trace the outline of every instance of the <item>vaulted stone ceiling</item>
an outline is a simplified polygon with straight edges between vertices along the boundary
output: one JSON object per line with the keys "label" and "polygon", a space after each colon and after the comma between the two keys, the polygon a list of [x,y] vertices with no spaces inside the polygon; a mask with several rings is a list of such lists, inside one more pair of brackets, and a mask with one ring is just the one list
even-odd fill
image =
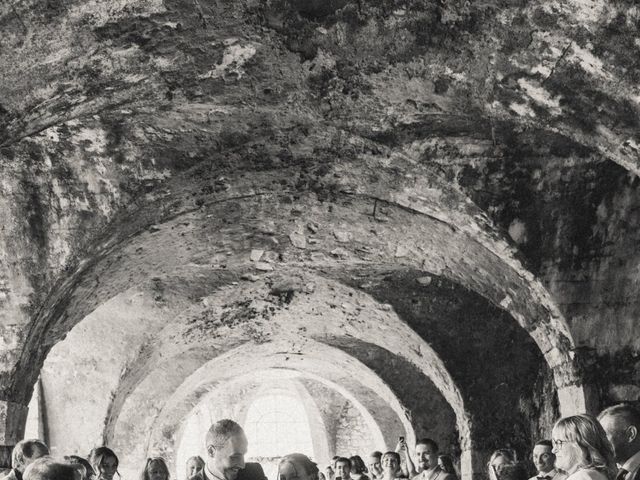
{"label": "vaulted stone ceiling", "polygon": [[[525,450],[533,434],[543,434],[559,413],[595,408],[613,400],[637,395],[638,323],[638,226],[640,9],[632,1],[501,1],[480,2],[303,0],[287,1],[161,0],[97,1],[4,2],[0,7],[0,141],[2,248],[0,396],[23,417],[35,381],[52,346],[73,350],[73,340],[102,314],[102,335],[129,340],[132,355],[116,357],[124,371],[113,369],[96,428],[105,440],[124,441],[113,436],[144,392],[151,393],[158,412],[215,380],[211,372],[193,377],[200,367],[248,345],[274,345],[287,338],[308,361],[298,371],[341,384],[317,355],[327,351],[373,376],[357,388],[360,396],[377,381],[388,389],[384,416],[395,426],[412,422],[419,432],[457,427],[465,476],[481,472],[486,451],[499,445],[511,430],[515,447]],[[146,439],[161,424],[174,433],[187,411],[166,409],[139,434]],[[266,348],[250,365],[284,368]],[[144,388],[161,371],[169,372],[164,392]],[[436,426],[428,424],[428,406],[447,412]],[[145,307],[128,312],[123,300],[139,294]],[[92,336],[87,350],[98,363],[101,336]],[[495,391],[500,393],[503,416],[496,416]]]}

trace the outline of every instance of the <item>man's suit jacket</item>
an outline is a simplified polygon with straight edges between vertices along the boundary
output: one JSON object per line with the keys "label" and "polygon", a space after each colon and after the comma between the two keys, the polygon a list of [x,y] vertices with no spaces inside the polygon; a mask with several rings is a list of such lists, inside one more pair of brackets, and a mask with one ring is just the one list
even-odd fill
{"label": "man's suit jacket", "polygon": [[625,477],[625,480],[640,480],[640,465],[633,470],[628,473]]}
{"label": "man's suit jacket", "polygon": [[626,474],[624,480],[640,480],[640,450],[626,462],[622,467],[626,469],[629,473]]}
{"label": "man's suit jacket", "polygon": [[[266,476],[262,467],[259,463],[251,462],[245,463],[245,468],[239,471],[236,480],[267,480]],[[204,471],[206,467],[200,470],[193,476],[188,480],[214,480],[210,479],[206,476]],[[18,480],[16,479],[6,479],[9,480]]]}
{"label": "man's suit jacket", "polygon": [[245,468],[239,471],[236,480],[267,480],[266,476],[262,467],[259,463],[252,462],[245,463]]}

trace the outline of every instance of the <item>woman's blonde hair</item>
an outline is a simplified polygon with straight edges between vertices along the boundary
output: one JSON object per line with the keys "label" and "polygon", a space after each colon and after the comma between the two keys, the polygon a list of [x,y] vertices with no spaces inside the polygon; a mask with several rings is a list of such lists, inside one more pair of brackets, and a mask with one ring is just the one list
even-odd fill
{"label": "woman's blonde hair", "polygon": [[497,458],[502,457],[505,459],[505,464],[516,464],[517,460],[515,451],[511,449],[505,448],[501,448],[503,449],[498,449],[493,452],[490,457],[487,463],[487,467],[491,472],[493,463]]}
{"label": "woman's blonde hair", "polygon": [[600,424],[594,417],[584,414],[566,417],[557,421],[553,429],[566,440],[577,444],[581,452],[578,467],[595,469],[601,471],[610,480],[615,478],[617,470],[614,455],[613,448]]}

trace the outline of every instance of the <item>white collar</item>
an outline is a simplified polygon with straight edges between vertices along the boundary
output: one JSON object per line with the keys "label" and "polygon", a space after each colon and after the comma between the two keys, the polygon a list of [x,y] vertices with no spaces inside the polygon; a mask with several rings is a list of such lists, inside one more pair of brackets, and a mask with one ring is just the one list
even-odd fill
{"label": "white collar", "polygon": [[629,472],[634,471],[639,465],[640,467],[640,450],[639,450],[622,465],[622,468]]}

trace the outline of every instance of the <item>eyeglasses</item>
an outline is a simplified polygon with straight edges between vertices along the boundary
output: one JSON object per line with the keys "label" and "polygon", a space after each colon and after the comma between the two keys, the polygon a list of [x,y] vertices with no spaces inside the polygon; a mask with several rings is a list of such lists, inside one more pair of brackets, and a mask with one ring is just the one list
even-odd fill
{"label": "eyeglasses", "polygon": [[561,449],[564,444],[569,442],[566,440],[564,440],[552,439],[552,443],[555,449]]}

